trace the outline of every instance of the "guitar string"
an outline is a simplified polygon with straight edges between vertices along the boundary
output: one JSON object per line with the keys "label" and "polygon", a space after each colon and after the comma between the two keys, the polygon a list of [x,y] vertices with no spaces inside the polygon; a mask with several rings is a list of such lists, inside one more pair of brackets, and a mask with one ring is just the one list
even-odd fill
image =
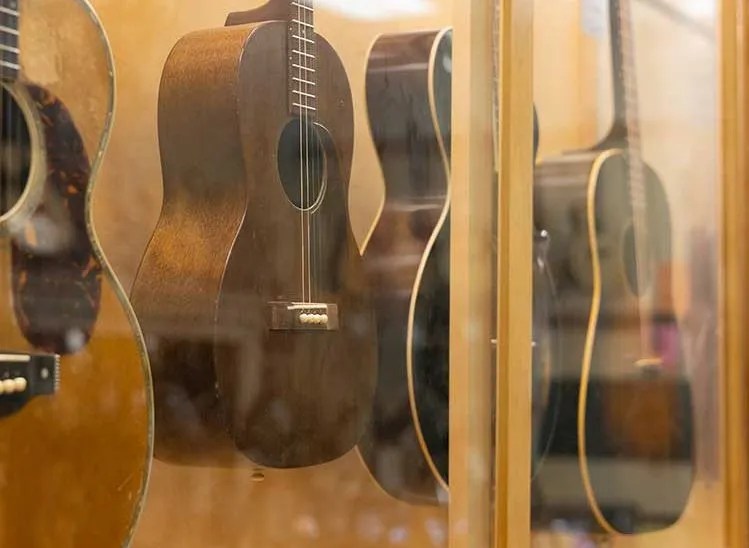
{"label": "guitar string", "polygon": [[[0,166],[0,170],[2,189],[3,201],[1,214],[6,214],[11,207],[12,193],[9,182],[9,168],[8,164],[9,150],[8,141],[10,134],[8,123],[9,116],[8,111],[10,100],[9,93],[6,87],[6,72],[9,72],[4,63],[0,67],[0,79],[2,87],[1,93],[2,107],[0,110],[0,126],[2,129],[2,166]],[[3,54],[3,61],[7,57]]]}
{"label": "guitar string", "polygon": [[[20,196],[18,192],[21,183],[19,175],[16,171],[20,166],[14,165],[14,158],[16,155],[20,144],[17,129],[17,116],[14,115],[14,104],[12,95],[8,93],[6,102],[7,106],[7,111],[6,116],[8,120],[8,145],[6,148],[8,155],[7,159],[8,167],[6,182],[10,199],[6,205],[8,209],[12,208]],[[18,20],[14,18],[15,25],[9,25],[13,28],[18,28]]]}
{"label": "guitar string", "polygon": [[[310,111],[311,107],[308,93],[303,94],[305,107],[304,109],[305,117],[304,129],[305,133],[305,162],[306,184],[307,197],[305,206],[306,212],[307,234],[308,266],[308,296],[311,303],[312,301],[312,258],[313,254],[311,246],[311,208],[312,193],[310,171],[310,120],[311,116]],[[313,29],[314,22],[311,17],[308,19],[309,8],[303,10],[306,24],[305,29],[305,38],[309,39],[309,34],[307,34],[307,29]],[[308,53],[307,40],[303,40],[303,55],[305,66],[311,68],[311,61]],[[306,76],[309,77],[314,74],[311,70],[307,70]],[[307,6],[307,0],[299,0],[303,5]]]}
{"label": "guitar string", "polygon": [[[311,157],[311,171],[313,179],[312,190],[315,206],[322,186],[322,175],[318,168],[319,140],[316,136],[315,124],[317,117],[316,71],[310,75],[306,88],[314,109],[311,113],[312,120],[310,130],[313,139]],[[311,268],[313,281],[312,286],[315,290],[315,294],[319,296],[320,290],[320,259],[321,251],[319,239],[320,233],[318,216],[314,215],[314,210],[310,209],[312,232],[313,263]],[[306,0],[309,5],[311,28],[309,51],[311,52],[311,65],[313,69],[317,69],[317,55],[315,25],[314,0]]]}
{"label": "guitar string", "polygon": [[[12,95],[8,95],[9,115],[13,135],[11,142],[9,163],[10,165],[9,178],[12,195],[12,202],[9,204],[11,208],[20,198],[26,182],[21,179],[22,174],[21,171],[22,164],[20,162],[21,142],[20,138],[21,116],[19,112],[15,112],[15,106]],[[12,16],[15,22],[14,28],[19,28],[17,16]]]}
{"label": "guitar string", "polygon": [[[304,228],[304,209],[303,205],[304,187],[303,164],[303,144],[302,121],[301,117],[303,108],[299,107],[300,114],[299,129],[299,167],[300,171],[299,176],[299,198],[302,206],[300,209],[300,225],[301,233],[300,237],[301,251],[301,274],[302,296],[301,301],[305,303],[306,299],[305,291],[306,289],[305,241]],[[298,49],[301,51],[303,25],[301,4],[297,2],[297,35]],[[303,66],[300,59],[298,67],[298,76],[299,80],[303,80],[305,76],[303,73]],[[295,97],[292,90],[292,104],[297,100],[299,105],[302,105],[301,96]],[[293,61],[294,55],[291,51],[289,56]],[[293,90],[295,86],[291,85]]]}
{"label": "guitar string", "polygon": [[[8,212],[9,196],[6,171],[7,167],[6,154],[7,137],[6,124],[6,118],[5,114],[7,101],[6,94],[8,93],[5,86],[6,70],[4,63],[0,64],[0,100],[2,100],[2,104],[0,104],[0,138],[2,138],[2,142],[0,142],[0,173],[0,184],[2,184],[2,201],[0,214],[3,215]],[[6,58],[3,52],[3,60]],[[4,1],[0,5],[4,5]]]}

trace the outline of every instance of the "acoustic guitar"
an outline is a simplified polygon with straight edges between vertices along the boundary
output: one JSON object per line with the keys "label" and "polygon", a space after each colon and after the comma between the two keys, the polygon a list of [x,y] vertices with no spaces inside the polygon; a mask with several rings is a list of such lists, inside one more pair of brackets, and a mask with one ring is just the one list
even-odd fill
{"label": "acoustic guitar", "polygon": [[[421,504],[439,504],[447,501],[449,447],[450,199],[450,173],[452,85],[452,30],[441,30],[384,35],[375,40],[368,62],[366,88],[370,128],[386,184],[385,201],[368,240],[364,256],[373,293],[377,319],[379,370],[372,423],[358,448],[371,475],[386,492],[399,499]],[[557,402],[557,390],[552,391],[551,372],[556,362],[554,335],[548,328],[549,310],[553,305],[552,282],[545,260],[548,237],[539,230],[534,242],[534,334],[533,357],[534,383],[534,425],[546,420],[551,426]],[[547,427],[545,439],[534,426],[533,461],[534,472],[541,465],[553,427]]]}
{"label": "acoustic guitar", "polygon": [[141,504],[150,466],[152,425],[150,379],[144,349],[135,320],[121,288],[102,255],[92,226],[91,193],[111,127],[113,107],[113,64],[107,40],[89,3],[83,0],[0,0],[0,308],[0,462],[4,468],[0,489],[0,542],[3,546],[46,547],[118,547],[128,544]]}
{"label": "acoustic guitar", "polygon": [[614,124],[608,136],[592,149],[545,160],[536,167],[536,223],[550,234],[549,262],[555,273],[559,300],[555,321],[559,328],[563,362],[557,379],[562,403],[555,439],[539,479],[549,519],[566,519],[585,531],[628,534],[658,530],[676,523],[687,504],[694,474],[693,413],[690,387],[671,290],[671,216],[666,193],[656,173],[643,160],[640,138],[630,0],[610,0],[614,81]]}
{"label": "acoustic guitar", "polygon": [[387,492],[400,499],[429,504],[446,500],[448,484],[449,362],[449,286],[450,250],[449,215],[452,31],[447,29],[380,36],[371,48],[366,75],[366,91],[370,128],[386,184],[385,200],[364,252],[376,312],[379,367],[372,421],[358,449],[377,483]]}
{"label": "acoustic guitar", "polygon": [[370,414],[376,374],[374,318],[360,254],[349,225],[347,189],[351,168],[354,133],[351,91],[344,67],[329,42],[315,32],[315,9],[311,0],[277,1],[252,12],[230,14],[226,27],[200,31],[184,36],[175,46],[164,67],[159,97],[158,124],[164,183],[163,211],[142,261],[131,297],[147,338],[154,379],[156,406],[156,456],[178,462],[237,465],[236,449],[256,465],[279,468],[310,466],[340,457],[357,444]]}

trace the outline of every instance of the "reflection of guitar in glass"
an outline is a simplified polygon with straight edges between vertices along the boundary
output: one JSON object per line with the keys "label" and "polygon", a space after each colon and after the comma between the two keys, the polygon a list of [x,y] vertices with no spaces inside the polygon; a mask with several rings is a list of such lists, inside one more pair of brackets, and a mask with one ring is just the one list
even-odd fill
{"label": "reflection of guitar in glass", "polygon": [[[0,460],[4,471],[0,489],[0,546],[50,547],[64,545],[113,547],[127,545],[141,503],[150,464],[151,415],[149,374],[137,328],[123,292],[103,259],[92,229],[89,197],[110,130],[113,101],[113,68],[107,41],[89,4],[83,0],[0,0],[0,306]],[[56,59],[54,79],[38,69],[49,59]]]}
{"label": "reflection of guitar in glass", "polygon": [[[387,492],[399,498],[427,504],[447,501],[448,479],[450,241],[449,226],[451,69],[452,65],[451,30],[380,36],[372,48],[367,73],[367,94],[370,124],[386,184],[385,202],[364,254],[377,307],[379,352],[379,380],[372,424],[359,449],[372,475]],[[555,414],[556,395],[550,381],[555,358],[554,335],[548,328],[549,309],[552,305],[551,279],[545,261],[547,237],[539,231],[534,247],[534,418],[534,470],[542,462],[550,437],[541,438],[540,423]]]}
{"label": "reflection of guitar in glass", "polygon": [[[558,518],[567,517],[587,529],[611,533],[639,533],[671,526],[682,514],[691,489],[693,472],[692,407],[690,389],[683,361],[682,343],[671,296],[671,237],[670,212],[665,192],[655,173],[642,160],[636,92],[629,0],[611,0],[612,46],[614,71],[615,117],[613,128],[605,140],[593,149],[543,161],[536,167],[536,223],[549,232],[553,241],[548,258],[556,276],[559,304],[556,320],[564,357],[560,379],[563,404],[551,453],[539,479],[548,515]],[[574,475],[580,479],[573,487],[555,480]]]}
{"label": "reflection of guitar in glass", "polygon": [[449,188],[452,39],[451,29],[380,36],[372,48],[367,69],[366,88],[370,127],[385,179],[385,202],[368,242],[364,256],[376,310],[379,357],[378,380],[372,422],[358,449],[373,476],[388,493],[401,499],[430,504],[446,500],[448,480],[449,294]]}

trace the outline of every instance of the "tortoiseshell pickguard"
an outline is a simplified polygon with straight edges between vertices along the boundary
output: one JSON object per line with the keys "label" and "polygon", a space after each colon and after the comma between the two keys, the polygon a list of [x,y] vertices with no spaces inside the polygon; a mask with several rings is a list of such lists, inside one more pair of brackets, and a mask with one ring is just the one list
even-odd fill
{"label": "tortoiseshell pickguard", "polygon": [[68,111],[59,99],[41,87],[27,84],[27,90],[39,115],[43,145],[46,151],[47,174],[39,205],[21,229],[12,234],[12,281],[14,309],[18,325],[28,342],[36,348],[63,355],[73,353],[85,346],[92,334],[100,306],[102,267],[94,252],[86,227],[85,206],[87,186],[90,180],[91,166],[81,137]]}

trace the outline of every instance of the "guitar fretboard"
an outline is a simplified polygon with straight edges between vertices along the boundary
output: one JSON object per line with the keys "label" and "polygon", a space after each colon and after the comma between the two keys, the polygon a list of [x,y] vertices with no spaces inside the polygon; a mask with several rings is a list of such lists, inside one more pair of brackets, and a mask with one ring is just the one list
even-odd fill
{"label": "guitar fretboard", "polygon": [[317,110],[316,46],[316,37],[314,27],[314,6],[312,0],[291,0],[290,5],[290,12],[288,32],[289,98],[290,113],[309,119],[315,119]]}
{"label": "guitar fretboard", "polygon": [[[616,9],[612,22],[618,24],[619,52],[621,62],[619,78],[622,87],[621,96],[626,140],[627,174],[632,215],[637,288],[647,287],[650,265],[647,219],[647,202],[645,172],[641,143],[634,40],[630,0],[612,0],[612,9]],[[647,291],[643,290],[638,297],[639,303],[641,341],[643,357],[649,359],[656,355],[652,348],[652,312]]]}
{"label": "guitar fretboard", "polygon": [[11,81],[16,79],[20,69],[19,52],[19,6],[17,0],[0,0],[0,78],[4,81]]}

